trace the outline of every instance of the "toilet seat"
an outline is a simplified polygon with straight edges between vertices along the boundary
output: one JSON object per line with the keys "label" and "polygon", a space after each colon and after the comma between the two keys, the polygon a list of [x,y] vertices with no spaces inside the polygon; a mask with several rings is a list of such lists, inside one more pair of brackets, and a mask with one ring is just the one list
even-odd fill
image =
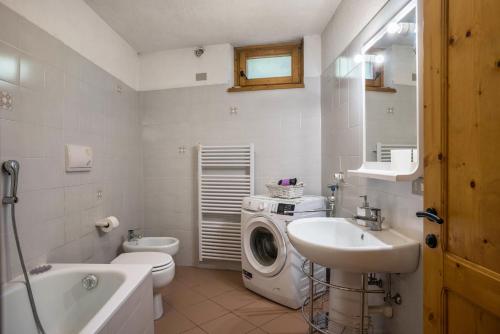
{"label": "toilet seat", "polygon": [[134,252],[130,253],[124,253],[120,255],[111,262],[117,264],[148,264],[152,266],[152,272],[157,272],[168,269],[173,266],[174,266],[174,262],[172,258],[169,254],[157,252]]}
{"label": "toilet seat", "polygon": [[170,269],[173,265],[174,267],[174,263],[172,261],[172,263],[159,267],[153,267],[152,270],[153,273],[162,271]]}

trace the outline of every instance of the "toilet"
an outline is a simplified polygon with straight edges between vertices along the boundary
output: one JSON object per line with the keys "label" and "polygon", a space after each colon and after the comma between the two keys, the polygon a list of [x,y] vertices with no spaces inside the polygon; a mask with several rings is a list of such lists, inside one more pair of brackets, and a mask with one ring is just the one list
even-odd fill
{"label": "toilet", "polygon": [[163,314],[163,310],[162,297],[160,289],[168,285],[173,280],[175,273],[175,264],[171,255],[160,252],[133,252],[131,253],[123,253],[114,259],[111,263],[114,264],[146,264],[151,265],[152,270],[154,313],[155,320],[160,318]]}

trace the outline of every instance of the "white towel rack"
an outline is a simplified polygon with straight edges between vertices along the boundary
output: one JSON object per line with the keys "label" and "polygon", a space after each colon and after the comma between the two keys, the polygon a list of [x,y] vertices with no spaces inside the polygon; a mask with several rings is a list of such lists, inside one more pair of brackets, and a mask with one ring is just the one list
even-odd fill
{"label": "white towel rack", "polygon": [[210,146],[198,145],[198,180],[199,212],[199,261],[208,260],[206,259],[237,261],[241,261],[241,204],[244,197],[254,194],[254,148],[252,144],[236,146]]}

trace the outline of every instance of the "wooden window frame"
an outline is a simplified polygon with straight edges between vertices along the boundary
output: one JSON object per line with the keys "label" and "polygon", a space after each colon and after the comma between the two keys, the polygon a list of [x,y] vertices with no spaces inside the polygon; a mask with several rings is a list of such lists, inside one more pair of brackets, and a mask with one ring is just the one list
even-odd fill
{"label": "wooden window frame", "polygon": [[384,86],[384,66],[383,64],[379,64],[373,63],[373,66],[374,72],[380,74],[374,79],[365,79],[365,83],[366,87],[379,88],[385,87]]}
{"label": "wooden window frame", "polygon": [[[234,86],[228,89],[229,92],[251,91],[260,90],[278,89],[299,88],[304,88],[303,53],[303,41],[300,42],[260,45],[241,47],[234,48]],[[276,77],[253,79],[247,79],[245,75],[247,59],[257,57],[266,57],[279,56],[282,55],[291,55],[292,59],[292,75],[285,77]]]}
{"label": "wooden window frame", "polygon": [[[380,74],[374,79],[365,79],[365,90],[368,91],[374,91],[392,93],[396,93],[396,89],[391,87],[388,87],[384,86],[384,63],[376,64],[378,63],[373,63],[373,67],[375,72]],[[372,51],[378,51],[380,50],[376,49]]]}

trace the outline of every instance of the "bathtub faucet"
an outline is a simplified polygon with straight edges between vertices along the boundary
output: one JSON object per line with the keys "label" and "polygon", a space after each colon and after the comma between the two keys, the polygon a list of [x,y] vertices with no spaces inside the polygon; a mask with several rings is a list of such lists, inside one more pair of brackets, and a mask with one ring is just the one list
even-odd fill
{"label": "bathtub faucet", "polygon": [[139,233],[136,233],[134,229],[130,229],[129,231],[128,229],[128,236],[127,240],[130,242],[131,241],[138,241],[141,237],[142,239],[143,235]]}

